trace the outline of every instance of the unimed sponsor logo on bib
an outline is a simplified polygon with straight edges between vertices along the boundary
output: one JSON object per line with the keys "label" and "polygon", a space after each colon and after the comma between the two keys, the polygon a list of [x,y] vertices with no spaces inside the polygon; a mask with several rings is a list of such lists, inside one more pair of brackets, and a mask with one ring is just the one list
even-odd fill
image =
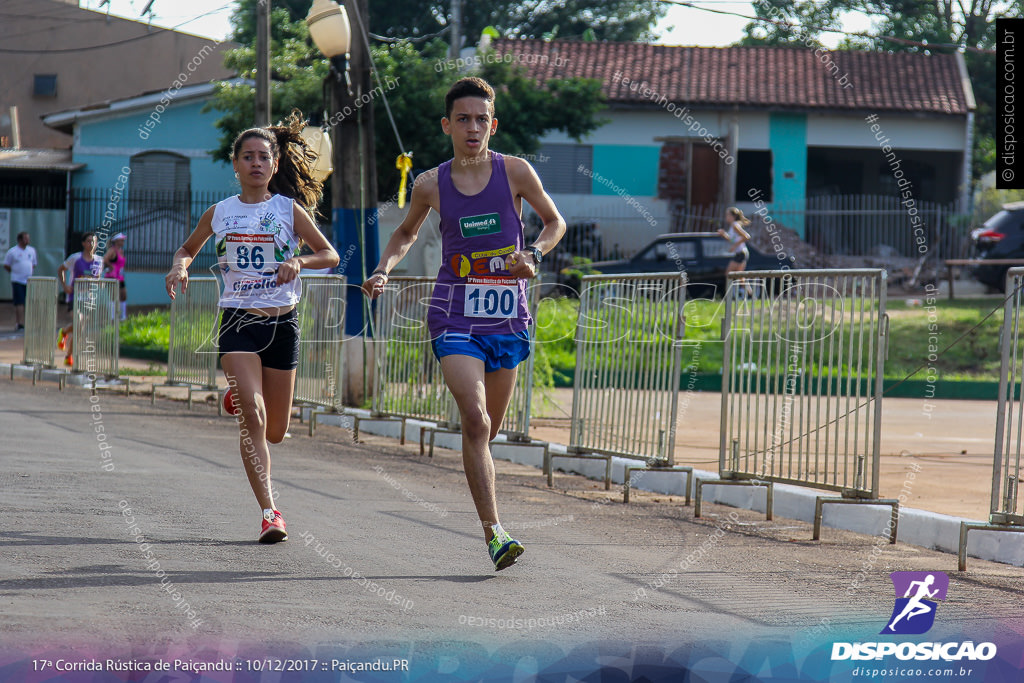
{"label": "unimed sponsor logo on bib", "polygon": [[501,231],[500,220],[498,212],[482,215],[459,218],[460,231],[463,237],[468,238],[500,233]]}

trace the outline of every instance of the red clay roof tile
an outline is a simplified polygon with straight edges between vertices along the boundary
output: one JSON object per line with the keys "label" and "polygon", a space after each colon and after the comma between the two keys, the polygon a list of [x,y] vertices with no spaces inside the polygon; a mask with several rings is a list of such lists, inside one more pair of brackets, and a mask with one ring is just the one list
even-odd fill
{"label": "red clay roof tile", "polygon": [[[820,109],[881,110],[946,114],[967,114],[969,107],[955,55],[839,51],[823,52],[824,61],[810,49],[774,47],[733,47],[725,48],[679,47],[634,43],[522,40],[501,39],[492,44],[499,55],[517,55],[516,62],[525,66],[530,76],[540,81],[569,76],[596,78],[603,82],[603,92],[611,103],[642,104],[661,99],[688,106],[729,106],[807,110]],[[828,60],[838,68],[834,76]]]}

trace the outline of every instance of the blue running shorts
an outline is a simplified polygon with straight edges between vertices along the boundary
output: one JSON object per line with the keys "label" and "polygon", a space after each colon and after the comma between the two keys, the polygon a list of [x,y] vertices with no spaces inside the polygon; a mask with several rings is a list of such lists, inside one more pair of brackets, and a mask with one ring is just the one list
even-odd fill
{"label": "blue running shorts", "polygon": [[451,332],[446,332],[431,341],[432,348],[438,360],[447,355],[465,355],[480,359],[485,365],[485,372],[494,372],[501,368],[510,369],[515,368],[530,355],[530,340],[527,331],[510,334],[495,334],[485,335]]}

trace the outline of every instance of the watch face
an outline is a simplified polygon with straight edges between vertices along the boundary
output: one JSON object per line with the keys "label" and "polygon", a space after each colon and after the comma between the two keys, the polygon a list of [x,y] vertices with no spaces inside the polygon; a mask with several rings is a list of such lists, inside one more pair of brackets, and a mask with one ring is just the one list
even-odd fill
{"label": "watch face", "polygon": [[530,250],[534,258],[535,263],[539,264],[542,262],[543,254],[540,249],[535,247],[531,247]]}

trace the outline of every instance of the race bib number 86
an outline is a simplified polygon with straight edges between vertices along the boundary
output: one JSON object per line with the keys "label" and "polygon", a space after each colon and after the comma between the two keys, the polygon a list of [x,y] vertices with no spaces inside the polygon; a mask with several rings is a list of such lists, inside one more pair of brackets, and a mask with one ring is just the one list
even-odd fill
{"label": "race bib number 86", "polygon": [[274,237],[266,234],[227,234],[226,239],[227,260],[233,270],[255,274],[259,274],[276,271],[278,265],[276,259]]}

